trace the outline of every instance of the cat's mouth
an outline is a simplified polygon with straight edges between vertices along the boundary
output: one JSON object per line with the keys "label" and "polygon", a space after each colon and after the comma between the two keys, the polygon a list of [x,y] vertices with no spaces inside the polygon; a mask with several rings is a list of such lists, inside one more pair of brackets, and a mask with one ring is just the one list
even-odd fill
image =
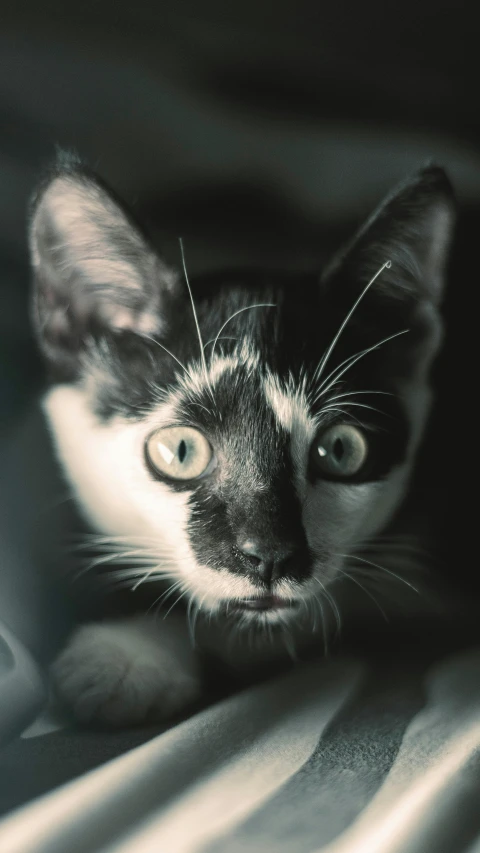
{"label": "cat's mouth", "polygon": [[257,596],[249,598],[236,600],[229,605],[229,610],[264,612],[297,607],[297,603],[292,600],[273,595],[265,595],[263,596]]}

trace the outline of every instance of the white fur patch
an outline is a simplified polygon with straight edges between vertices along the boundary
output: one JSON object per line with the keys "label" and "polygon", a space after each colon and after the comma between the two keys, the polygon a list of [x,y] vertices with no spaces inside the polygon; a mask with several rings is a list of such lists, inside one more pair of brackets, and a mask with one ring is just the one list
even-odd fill
{"label": "white fur patch", "polygon": [[112,537],[119,536],[137,548],[145,541],[145,551],[152,556],[152,567],[155,562],[184,581],[184,588],[204,607],[213,609],[226,598],[248,597],[259,591],[246,579],[198,563],[188,541],[186,531],[190,515],[187,492],[177,493],[166,484],[152,479],[144,462],[144,442],[153,430],[170,424],[174,418],[174,406],[167,402],[141,421],[134,422],[118,417],[103,424],[92,414],[88,391],[70,386],[56,386],[45,398],[44,407],[55,436],[57,453],[83,512],[94,528]]}
{"label": "white fur patch", "polygon": [[291,434],[291,453],[296,479],[296,487],[300,498],[304,499],[306,491],[306,475],[309,451],[318,426],[316,419],[311,413],[303,383],[295,383],[292,376],[288,383],[282,383],[278,376],[268,371],[264,380],[264,387],[266,398],[276,417],[279,424]]}
{"label": "white fur patch", "polygon": [[258,368],[260,361],[259,353],[247,344],[244,340],[230,356],[221,355],[216,352],[210,358],[206,358],[207,372],[205,372],[204,366],[201,360],[188,366],[188,371],[180,375],[178,379],[180,389],[188,393],[197,395],[214,386],[222,376],[229,372],[232,374],[240,368],[250,373]]}

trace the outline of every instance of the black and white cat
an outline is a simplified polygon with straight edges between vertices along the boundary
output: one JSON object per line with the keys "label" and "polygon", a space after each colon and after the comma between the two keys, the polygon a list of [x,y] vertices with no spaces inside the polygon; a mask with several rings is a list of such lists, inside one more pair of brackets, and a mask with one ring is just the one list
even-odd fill
{"label": "black and white cat", "polygon": [[353,611],[361,598],[372,600],[391,580],[398,580],[396,594],[418,588],[406,550],[384,535],[403,502],[431,402],[428,373],[443,336],[439,311],[454,216],[453,194],[442,168],[428,167],[390,196],[321,275],[229,272],[188,281],[187,271],[168,268],[115,196],[75,159],[63,157],[39,190],[33,206],[30,241],[34,280],[34,324],[52,381],[43,403],[61,466],[117,580],[136,586],[166,581],[166,610],[176,597],[187,603],[179,624],[150,615],[82,625],[72,637],[53,667],[58,692],[78,717],[126,724],[171,714],[195,698],[200,687],[196,659],[188,643],[188,631],[228,661],[231,647],[253,636],[253,657],[275,655],[314,641],[326,642],[340,604]]}

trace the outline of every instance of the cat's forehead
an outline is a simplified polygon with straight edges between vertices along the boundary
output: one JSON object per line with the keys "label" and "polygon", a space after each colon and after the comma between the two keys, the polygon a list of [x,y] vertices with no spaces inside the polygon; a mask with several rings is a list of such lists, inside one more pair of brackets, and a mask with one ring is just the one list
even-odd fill
{"label": "cat's forehead", "polygon": [[217,451],[225,453],[229,461],[235,460],[235,478],[241,480],[242,471],[250,482],[253,469],[260,489],[266,487],[279,470],[287,464],[299,478],[305,466],[305,460],[317,427],[317,419],[311,409],[306,379],[291,374],[282,377],[263,362],[260,353],[244,342],[228,355],[217,353],[211,360],[198,360],[186,366],[186,370],[179,375],[177,382],[150,415],[149,420],[160,425],[187,424],[201,429],[215,445]]}
{"label": "cat's forehead", "polygon": [[227,355],[217,354],[210,360],[199,360],[191,365],[179,376],[177,385],[171,397],[171,403],[181,411],[200,405],[206,417],[222,423],[236,420],[239,427],[250,422],[270,420],[277,431],[291,433],[293,429],[303,428],[307,433],[314,428],[315,420],[310,408],[307,377],[296,376],[291,372],[282,377],[264,361],[259,351],[244,340],[233,352]]}

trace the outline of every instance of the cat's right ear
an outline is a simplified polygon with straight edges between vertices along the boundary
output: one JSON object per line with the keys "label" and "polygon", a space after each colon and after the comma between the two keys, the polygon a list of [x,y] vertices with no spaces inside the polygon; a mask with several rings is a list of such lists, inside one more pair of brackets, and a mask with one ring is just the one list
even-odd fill
{"label": "cat's right ear", "polygon": [[169,306],[179,290],[178,276],[161,261],[138,226],[111,192],[74,157],[61,155],[54,169],[40,187],[33,201],[29,235],[31,258],[34,276],[33,311],[34,326],[41,349],[57,373],[72,378],[78,373],[82,352],[88,340],[106,334],[128,331],[141,336],[159,337],[165,330]]}

